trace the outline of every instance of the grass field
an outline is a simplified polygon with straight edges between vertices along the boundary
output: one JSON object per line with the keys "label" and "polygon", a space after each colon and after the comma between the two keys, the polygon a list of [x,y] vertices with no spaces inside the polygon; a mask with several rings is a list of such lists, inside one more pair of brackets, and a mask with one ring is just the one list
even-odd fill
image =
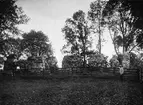
{"label": "grass field", "polygon": [[58,80],[22,80],[2,81],[0,84],[0,105],[143,105],[143,99],[142,95],[141,90],[139,87],[140,85],[136,83],[123,82],[112,80],[98,80],[87,78],[81,78],[83,79],[76,78],[78,79]]}

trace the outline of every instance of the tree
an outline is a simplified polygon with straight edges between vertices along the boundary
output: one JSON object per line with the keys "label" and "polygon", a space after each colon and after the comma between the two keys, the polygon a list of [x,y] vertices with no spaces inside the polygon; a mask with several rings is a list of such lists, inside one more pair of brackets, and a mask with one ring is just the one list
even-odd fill
{"label": "tree", "polygon": [[120,47],[124,48],[122,49],[123,53],[122,51],[123,54],[128,51],[130,52],[137,46],[139,45],[135,43],[135,39],[136,39],[138,35],[142,33],[142,31],[134,26],[135,21],[136,23],[136,18],[132,15],[130,10],[126,10],[122,5],[124,4],[120,3],[115,7],[117,8],[114,8],[114,12],[112,14],[108,14],[106,18],[107,20],[108,27],[110,34],[111,38],[112,38],[115,50],[118,55],[119,53],[120,52],[116,49]]}
{"label": "tree", "polygon": [[24,14],[24,12],[20,6],[19,8],[16,4],[16,0],[0,0],[0,54],[5,55],[3,56],[7,57],[11,54],[14,54],[14,52],[17,56],[18,52],[20,55],[19,48],[20,50],[19,44],[20,46],[20,39],[16,39],[12,36],[16,35],[19,35],[20,31],[17,26],[20,24],[24,24],[28,22],[29,18]]}
{"label": "tree", "polygon": [[[44,75],[45,69],[47,69],[47,67],[49,71],[49,67],[51,69],[50,67],[56,67],[57,61],[55,61],[53,57],[54,57],[53,54],[53,50],[47,35],[46,35],[42,32],[41,31],[37,31],[31,30],[30,32],[26,33],[25,32],[22,36],[23,38],[21,42],[21,48],[23,53],[27,55],[28,59],[26,60],[29,61],[29,65],[27,66],[32,67],[36,67],[36,65],[39,69],[40,68],[42,67],[43,73],[43,77]],[[39,62],[40,60],[40,64]]]}
{"label": "tree", "polygon": [[28,56],[32,55],[30,56],[42,56],[47,55],[48,57],[52,56],[53,53],[51,45],[48,38],[43,32],[39,31],[35,32],[37,31],[32,30],[28,33],[24,33],[22,36],[23,38],[21,44],[22,51],[28,55]]}
{"label": "tree", "polygon": [[102,43],[101,45],[102,40],[102,36],[103,30],[104,29],[103,26],[103,21],[102,16],[103,18],[102,12],[106,4],[106,1],[98,0],[93,2],[90,4],[90,10],[88,12],[88,18],[91,22],[92,25],[91,26],[94,31],[94,33],[98,33],[99,38],[98,43],[98,47],[97,45],[100,55],[101,53],[101,49]]}
{"label": "tree", "polygon": [[[10,70],[11,66],[10,68],[11,64],[13,64],[11,65],[15,64],[16,61],[19,60],[19,59],[22,54],[21,48],[20,43],[21,45],[21,39],[17,38],[18,39],[12,38],[8,38],[0,42],[3,42],[1,46],[2,48],[1,49],[3,50],[0,50],[0,54],[3,55],[4,58],[6,58],[6,60],[4,64],[5,68],[5,70],[8,69]],[[12,61],[9,59],[14,59]],[[16,69],[16,64],[15,67]],[[13,73],[14,75],[14,72]]]}
{"label": "tree", "polygon": [[50,70],[50,73],[56,73],[58,69],[57,60],[55,56],[50,56],[52,57],[47,58],[45,64],[46,62],[45,67],[46,65],[45,69],[47,70]]}
{"label": "tree", "polygon": [[20,31],[18,30],[17,25],[27,23],[29,19],[28,18],[24,13],[21,7],[18,7],[16,4],[16,0],[0,0],[0,34],[1,38],[5,37],[7,33],[8,34],[19,34]]}
{"label": "tree", "polygon": [[[91,42],[89,37],[90,35],[90,31],[87,19],[86,18],[85,14],[82,10],[78,10],[80,11],[75,12],[72,17],[73,18],[70,18],[66,20],[66,24],[62,30],[62,31],[64,34],[65,39],[67,42],[65,46],[63,47],[63,51],[66,51],[67,53],[79,55],[83,57],[83,63],[84,61],[83,66],[87,65],[86,64],[86,55],[88,54],[86,54],[91,46]],[[68,49],[69,47],[69,51]]]}
{"label": "tree", "polygon": [[2,44],[4,45],[1,45],[2,49],[0,52],[0,54],[1,54],[5,57],[7,57],[12,54],[15,54],[17,59],[22,55],[21,48],[20,43],[21,45],[21,39],[19,38],[14,39],[16,38],[9,38],[7,39],[6,39],[2,41],[3,43]]}
{"label": "tree", "polygon": [[[142,11],[143,7],[142,6],[143,2],[141,1],[125,0],[109,0],[107,3],[106,8],[104,10],[104,15],[110,15],[114,14],[116,9],[118,8],[116,7],[120,7],[120,12],[120,16],[123,16],[123,19],[125,15],[127,17],[124,20],[130,23],[128,24],[130,25],[126,25],[131,27],[130,28],[134,34],[132,36],[130,35],[128,39],[132,39],[129,41],[127,41],[126,46],[127,48],[128,44],[132,44],[131,43],[134,38],[134,41],[136,41],[136,43],[130,50],[130,52],[135,48],[139,46],[140,47],[142,47],[143,45],[142,41],[143,41],[142,33],[143,27],[143,18]],[[135,35],[136,35],[136,38],[132,37]],[[122,43],[123,41],[124,37],[123,39],[122,37]],[[126,50],[126,48],[122,48],[125,50]],[[122,13],[124,12],[124,14],[121,14]],[[132,26],[132,30],[131,28]]]}
{"label": "tree", "polygon": [[135,27],[140,28],[138,29],[142,29],[143,27],[143,23],[142,25],[143,21],[143,16],[142,12],[143,6],[142,7],[143,3],[141,0],[133,1],[135,0],[109,0],[107,3],[106,7],[105,7],[104,11],[105,15],[107,12],[107,14],[111,14],[115,11],[114,10],[118,4],[119,5],[121,2],[122,4],[122,8],[123,6],[126,11],[130,10],[132,14],[137,20],[135,23]]}

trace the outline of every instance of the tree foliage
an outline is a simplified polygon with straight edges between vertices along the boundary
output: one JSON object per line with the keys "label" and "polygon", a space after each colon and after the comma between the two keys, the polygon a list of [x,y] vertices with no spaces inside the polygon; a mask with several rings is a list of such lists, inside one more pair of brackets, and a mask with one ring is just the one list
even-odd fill
{"label": "tree foliage", "polygon": [[6,57],[7,57],[12,54],[16,54],[18,58],[19,55],[20,57],[20,40],[18,37],[17,39],[12,36],[18,35],[20,34],[20,30],[18,29],[18,25],[20,24],[24,24],[28,22],[29,19],[24,12],[21,7],[18,7],[16,3],[16,0],[0,0],[0,54],[1,54]]}
{"label": "tree foliage", "polygon": [[67,55],[65,56],[64,57],[62,62],[62,66],[63,68],[74,67],[82,67],[83,65],[82,57],[81,56],[73,55]]}
{"label": "tree foliage", "polygon": [[[132,51],[135,47],[140,46],[138,47],[142,47],[143,43],[142,42],[142,30],[143,26],[142,24],[143,22],[142,7],[143,2],[139,1],[125,0],[109,0],[107,4],[105,9],[104,10],[104,15],[109,16],[110,16],[116,13],[115,10],[118,10],[119,16],[116,17],[117,21],[119,17],[120,20],[122,21],[119,23],[122,23],[118,29],[122,30],[121,31],[122,39],[119,41],[122,42],[123,48],[125,50],[127,50]],[[136,44],[134,45],[131,44],[136,41]],[[114,22],[114,24],[118,24],[118,22]],[[130,46],[133,46],[130,50],[129,49]]]}
{"label": "tree foliage", "polygon": [[101,49],[102,43],[101,43],[103,40],[103,35],[102,37],[104,28],[103,26],[104,24],[103,18],[103,14],[102,13],[104,8],[106,4],[106,1],[98,0],[95,1],[90,4],[90,10],[88,12],[88,18],[91,22],[91,28],[94,34],[95,32],[96,36],[97,34],[99,38],[97,47],[99,51],[100,55],[101,53]]}
{"label": "tree foliage", "polygon": [[92,54],[88,55],[88,66],[91,67],[107,67],[108,63],[107,65],[107,56],[104,55],[99,53],[100,52],[95,52]]}
{"label": "tree foliage", "polygon": [[21,46],[21,39],[19,38],[13,38],[11,37],[0,41],[1,42],[0,45],[0,54],[7,58],[9,55],[14,54],[15,54],[17,60],[22,54],[21,48],[20,44]]}
{"label": "tree foliage", "polygon": [[115,55],[113,55],[109,62],[110,62],[110,66],[113,68],[115,68],[119,67],[120,64],[117,56]]}
{"label": "tree foliage", "polygon": [[[63,47],[63,51],[65,51],[71,54],[76,54],[82,56],[83,56],[84,66],[86,62],[86,51],[87,53],[90,47],[91,47],[90,34],[88,22],[86,18],[86,17],[85,13],[81,10],[80,10],[76,12],[75,12],[72,17],[73,18],[69,18],[66,20],[66,24],[62,30],[62,31],[64,34],[64,36],[67,42],[65,46]],[[69,51],[68,49],[69,47]]]}
{"label": "tree foliage", "polygon": [[142,31],[139,29],[134,26],[136,25],[134,25],[137,20],[132,14],[130,10],[126,10],[126,8],[124,7],[122,2],[120,2],[117,6],[116,4],[116,9],[115,7],[112,14],[108,14],[110,13],[110,11],[106,11],[108,15],[106,15],[107,25],[110,32],[111,37],[113,41],[113,45],[114,43],[116,53],[119,53],[119,50],[116,50],[120,47],[124,48],[123,49],[123,53],[127,52],[128,51],[130,52],[131,51],[137,46],[134,40],[136,39],[138,35],[142,34]]}
{"label": "tree foliage", "polygon": [[110,14],[111,14],[115,11],[114,10],[118,4],[119,5],[121,2],[122,4],[122,6],[126,12],[127,11],[130,10],[132,14],[137,20],[135,23],[135,27],[140,28],[138,29],[142,29],[143,27],[143,23],[142,25],[143,21],[143,16],[142,12],[143,6],[142,7],[143,3],[141,0],[134,1],[136,0],[109,0],[107,3],[106,7],[104,11],[105,15]]}
{"label": "tree foliage", "polygon": [[47,58],[45,64],[46,62],[45,67],[46,65],[45,69],[47,70],[50,70],[51,73],[56,73],[58,69],[58,65],[57,64],[58,62],[55,56],[52,55],[51,57]]}
{"label": "tree foliage", "polygon": [[28,58],[34,58],[36,61],[36,58],[40,58],[41,59],[43,64],[44,64],[44,68],[48,70],[50,69],[51,71],[51,68],[57,68],[57,61],[53,54],[53,50],[50,42],[47,35],[46,35],[42,32],[41,31],[37,31],[31,30],[30,32],[26,33],[25,32],[22,36],[23,38],[21,42],[21,48],[23,53],[27,55]]}
{"label": "tree foliage", "polygon": [[28,19],[29,20],[28,18],[22,9],[22,8],[17,6],[16,4],[16,0],[0,0],[0,35],[2,36],[6,34],[4,33],[8,33],[17,34],[19,33],[18,27],[17,29],[17,25],[27,23]]}
{"label": "tree foliage", "polygon": [[21,53],[21,49],[20,45],[21,43],[21,39],[17,38],[18,39],[11,38],[9,38],[5,40],[4,48],[5,46],[4,50],[4,54],[8,55],[13,54],[14,54],[18,57],[20,57]]}
{"label": "tree foliage", "polygon": [[51,46],[51,45],[48,38],[43,32],[39,31],[37,31],[37,32],[33,30],[28,33],[25,33],[22,35],[23,37],[21,44],[21,47],[24,53],[25,52],[28,56],[28,54],[34,56],[42,56],[46,54],[46,55],[51,56],[53,53]]}

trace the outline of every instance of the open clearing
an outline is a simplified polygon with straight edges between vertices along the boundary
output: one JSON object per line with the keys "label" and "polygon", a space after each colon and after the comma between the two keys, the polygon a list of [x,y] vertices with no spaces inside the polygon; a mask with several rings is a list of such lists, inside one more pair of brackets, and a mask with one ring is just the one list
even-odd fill
{"label": "open clearing", "polygon": [[75,78],[77,79],[57,80],[20,80],[2,81],[0,84],[0,105],[143,105],[143,101],[142,92],[140,88],[140,84],[137,83],[121,82],[117,80],[98,80],[87,78],[81,78],[83,79]]}

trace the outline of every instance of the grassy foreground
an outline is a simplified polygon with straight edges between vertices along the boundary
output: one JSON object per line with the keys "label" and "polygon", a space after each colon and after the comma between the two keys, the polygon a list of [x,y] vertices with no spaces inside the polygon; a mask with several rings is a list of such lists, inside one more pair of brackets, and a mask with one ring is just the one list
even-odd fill
{"label": "grassy foreground", "polygon": [[143,105],[143,99],[141,91],[138,87],[137,89],[137,84],[130,83],[111,80],[103,80],[83,79],[78,79],[74,80],[66,80],[61,81],[55,80],[22,80],[4,81],[0,83],[0,105]]}

